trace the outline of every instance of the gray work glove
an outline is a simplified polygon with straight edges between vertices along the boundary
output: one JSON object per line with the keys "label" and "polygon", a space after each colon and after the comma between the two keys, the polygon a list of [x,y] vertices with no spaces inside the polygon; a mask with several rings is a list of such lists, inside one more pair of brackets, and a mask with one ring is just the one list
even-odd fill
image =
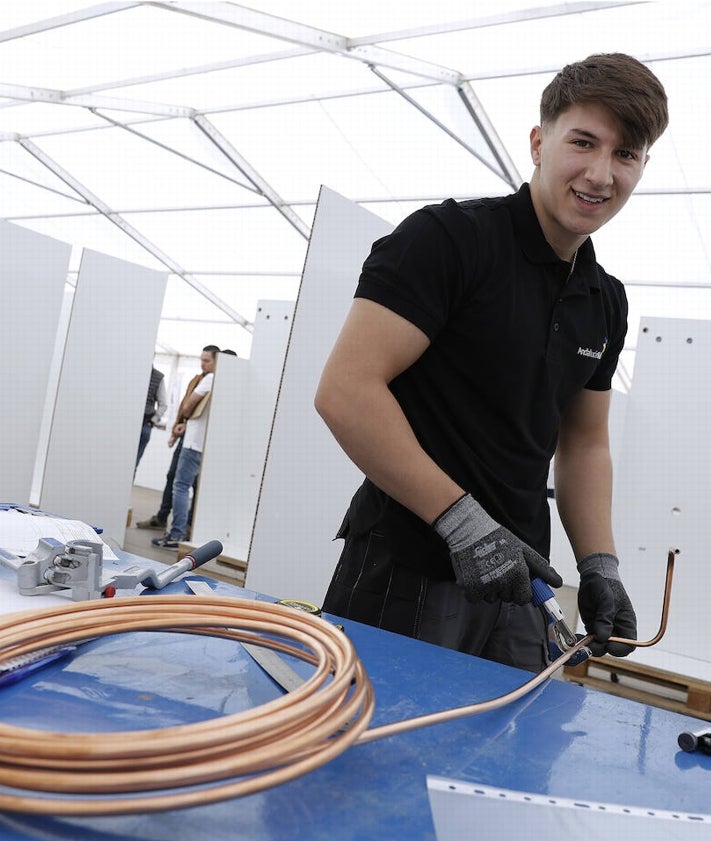
{"label": "gray work glove", "polygon": [[627,656],[634,648],[620,643],[606,643],[611,635],[631,639],[637,639],[636,614],[619,576],[617,557],[609,553],[594,553],[584,557],[577,565],[581,576],[578,597],[578,604],[581,617],[588,633],[594,635],[595,639],[589,646],[594,656],[601,656],[607,652],[617,657]]}
{"label": "gray work glove", "polygon": [[532,600],[531,578],[540,577],[552,587],[562,587],[562,579],[543,557],[488,515],[480,505],[469,494],[465,494],[434,521],[433,528],[447,544],[457,583],[464,589],[467,600],[474,603],[483,600],[488,602],[503,601],[524,605]]}

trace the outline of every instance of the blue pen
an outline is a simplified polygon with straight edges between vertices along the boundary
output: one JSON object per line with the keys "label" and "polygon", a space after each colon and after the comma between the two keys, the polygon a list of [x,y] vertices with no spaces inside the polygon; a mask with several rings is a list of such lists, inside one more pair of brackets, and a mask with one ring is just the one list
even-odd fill
{"label": "blue pen", "polygon": [[0,688],[16,682],[36,671],[52,663],[69,656],[76,650],[77,646],[73,645],[57,645],[12,658],[0,665]]}

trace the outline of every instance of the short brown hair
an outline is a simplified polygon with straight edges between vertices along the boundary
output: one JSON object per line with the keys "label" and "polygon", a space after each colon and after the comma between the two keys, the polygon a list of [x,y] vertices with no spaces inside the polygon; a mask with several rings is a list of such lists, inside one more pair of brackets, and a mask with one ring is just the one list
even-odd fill
{"label": "short brown hair", "polygon": [[541,124],[555,121],[559,115],[576,103],[595,102],[606,106],[620,123],[624,144],[634,148],[650,147],[661,135],[668,125],[667,97],[663,86],[656,76],[642,63],[629,55],[617,53],[591,55],[584,60],[565,66],[544,90],[541,98],[540,109]]}

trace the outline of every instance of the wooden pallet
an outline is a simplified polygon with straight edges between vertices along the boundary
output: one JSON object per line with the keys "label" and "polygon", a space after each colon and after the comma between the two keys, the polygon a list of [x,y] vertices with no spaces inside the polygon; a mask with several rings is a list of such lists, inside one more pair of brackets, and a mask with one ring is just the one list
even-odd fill
{"label": "wooden pallet", "polygon": [[[199,569],[200,574],[215,578],[241,587],[245,585],[247,562],[221,554],[217,557],[202,565]],[[178,561],[197,547],[188,542],[180,542],[178,550]]]}
{"label": "wooden pallet", "polygon": [[576,666],[564,666],[564,676],[567,680],[605,691],[612,694],[711,721],[711,683],[618,658],[607,657],[597,658],[593,657]]}

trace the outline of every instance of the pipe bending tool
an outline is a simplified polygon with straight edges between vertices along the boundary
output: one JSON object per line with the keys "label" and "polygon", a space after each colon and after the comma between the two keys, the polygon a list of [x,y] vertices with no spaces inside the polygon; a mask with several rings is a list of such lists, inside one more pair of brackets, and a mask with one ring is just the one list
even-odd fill
{"label": "pipe bending tool", "polygon": [[133,589],[139,585],[152,589],[161,589],[184,573],[193,570],[220,554],[224,548],[219,540],[211,540],[177,562],[160,571],[151,568],[129,567],[122,571],[106,573],[103,568],[103,543],[84,540],[73,540],[65,544],[53,538],[42,538],[35,549],[24,559],[0,549],[0,562],[16,572],[19,594],[24,595],[41,595],[60,590],[71,590],[72,600],[79,601],[114,596],[117,589]]}
{"label": "pipe bending tool", "polygon": [[[557,659],[561,654],[575,646],[582,637],[573,633],[567,623],[563,612],[554,595],[553,591],[548,584],[539,578],[534,578],[531,583],[533,596],[532,600],[533,604],[541,609],[547,621],[547,634],[549,655],[552,661]],[[591,656],[591,650],[586,646],[584,646],[568,660],[568,665],[576,665],[584,661]]]}

